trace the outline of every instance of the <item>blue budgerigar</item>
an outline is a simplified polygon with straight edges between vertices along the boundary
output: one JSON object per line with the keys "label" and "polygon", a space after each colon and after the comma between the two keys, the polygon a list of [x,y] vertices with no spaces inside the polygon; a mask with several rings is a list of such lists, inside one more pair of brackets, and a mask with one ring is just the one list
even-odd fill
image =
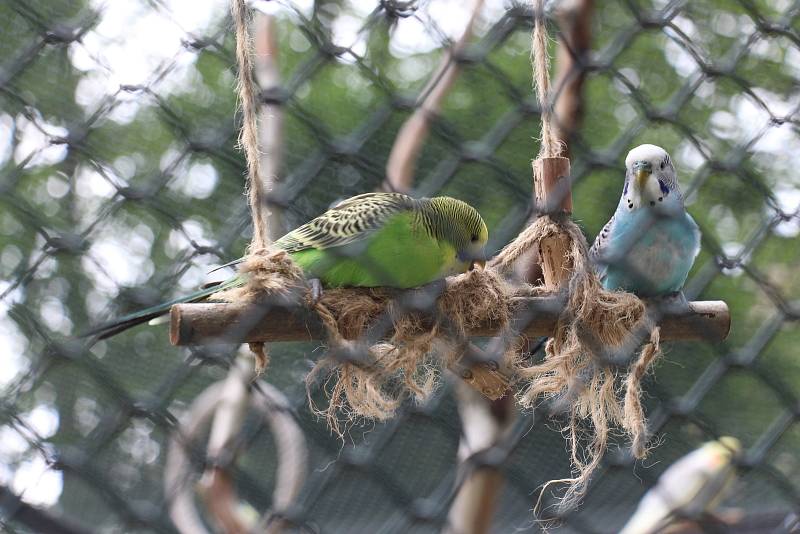
{"label": "blue budgerigar", "polygon": [[626,159],[626,175],[622,194],[615,213],[597,237],[591,249],[590,254],[604,288],[611,290],[625,290],[643,297],[665,296],[681,290],[700,248],[700,232],[696,223],[686,211],[672,160],[665,150],[655,145],[645,144],[630,150]]}

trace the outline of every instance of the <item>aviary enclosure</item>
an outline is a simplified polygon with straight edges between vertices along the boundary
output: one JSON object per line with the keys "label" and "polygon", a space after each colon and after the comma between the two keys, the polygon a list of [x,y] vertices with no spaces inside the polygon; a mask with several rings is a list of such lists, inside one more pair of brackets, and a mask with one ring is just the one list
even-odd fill
{"label": "aviary enclosure", "polygon": [[[501,0],[355,1],[5,0],[0,9],[0,524],[7,532],[597,532],[791,532],[800,528],[800,289],[800,134],[800,3],[787,1],[562,0],[530,3]],[[488,228],[488,242],[456,274],[418,287],[336,288],[312,283],[287,252],[276,251],[280,237],[351,196],[378,191],[457,198],[476,208]],[[653,206],[678,189],[701,234],[700,249],[680,295],[640,296],[604,288],[614,261],[637,263],[633,251],[611,260],[588,245],[620,233],[605,225],[632,184],[658,174],[659,161],[677,173],[677,183],[654,181]],[[173,305],[166,319],[101,336],[94,328],[235,275],[239,268],[248,283],[205,301]],[[646,143],[665,148],[671,158],[625,162],[628,151]],[[664,222],[657,217],[633,232],[641,236]],[[248,253],[244,264],[216,269]]]}

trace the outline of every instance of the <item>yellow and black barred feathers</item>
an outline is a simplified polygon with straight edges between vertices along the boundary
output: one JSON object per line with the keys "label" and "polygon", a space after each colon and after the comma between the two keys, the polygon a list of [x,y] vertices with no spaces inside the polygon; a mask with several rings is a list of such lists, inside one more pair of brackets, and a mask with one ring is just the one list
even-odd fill
{"label": "yellow and black barred feathers", "polygon": [[342,246],[359,241],[373,234],[394,216],[404,212],[415,213],[423,230],[431,236],[449,241],[458,248],[482,237],[487,230],[478,211],[462,201],[447,197],[415,199],[401,193],[367,193],[344,200],[326,212],[284,236],[276,242],[276,246],[290,253],[311,249],[319,250]]}
{"label": "yellow and black barred feathers", "polygon": [[460,200],[449,197],[436,197],[429,200],[430,208],[422,212],[423,219],[429,213],[432,221],[425,224],[425,228],[431,228],[436,238],[448,241],[458,249],[463,249],[472,243],[480,242],[485,243],[488,238],[488,230],[479,212],[470,205]]}

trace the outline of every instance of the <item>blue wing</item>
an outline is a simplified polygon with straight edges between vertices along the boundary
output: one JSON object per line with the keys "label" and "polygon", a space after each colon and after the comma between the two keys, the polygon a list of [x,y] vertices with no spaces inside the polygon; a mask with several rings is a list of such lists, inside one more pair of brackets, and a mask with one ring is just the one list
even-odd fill
{"label": "blue wing", "polygon": [[618,289],[630,291],[643,296],[656,296],[680,290],[699,250],[700,232],[695,222],[682,208],[676,213],[661,213],[647,209],[617,211],[598,236],[589,254],[604,287],[611,290]]}

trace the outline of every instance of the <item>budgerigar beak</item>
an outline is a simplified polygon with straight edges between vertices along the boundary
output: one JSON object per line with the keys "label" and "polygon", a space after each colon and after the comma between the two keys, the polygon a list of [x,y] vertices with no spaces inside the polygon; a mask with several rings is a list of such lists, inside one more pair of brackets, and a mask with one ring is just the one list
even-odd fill
{"label": "budgerigar beak", "polygon": [[644,186],[645,182],[652,172],[652,163],[645,161],[638,161],[633,164],[633,170],[636,180],[637,184],[640,188]]}

